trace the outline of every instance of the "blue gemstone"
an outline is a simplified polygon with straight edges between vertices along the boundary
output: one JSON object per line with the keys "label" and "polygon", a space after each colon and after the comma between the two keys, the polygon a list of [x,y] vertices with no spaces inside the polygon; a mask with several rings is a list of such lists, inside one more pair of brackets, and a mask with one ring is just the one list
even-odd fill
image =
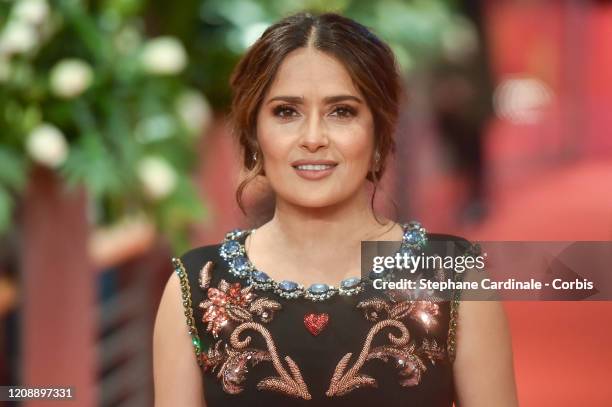
{"label": "blue gemstone", "polygon": [[422,234],[417,230],[413,230],[406,232],[404,235],[405,240],[410,244],[415,244],[419,243],[422,239]]}
{"label": "blue gemstone", "polygon": [[314,294],[322,294],[328,291],[330,287],[326,284],[318,283],[315,284],[313,284],[309,287],[308,291]]}
{"label": "blue gemstone", "polygon": [[223,243],[220,249],[220,253],[223,258],[226,259],[234,257],[238,255],[240,251],[240,245],[237,241],[233,240],[226,241],[228,242]]}
{"label": "blue gemstone", "polygon": [[246,257],[242,256],[238,256],[233,259],[232,264],[233,269],[237,272],[242,275],[246,274],[250,269],[250,263]]}
{"label": "blue gemstone", "polygon": [[292,281],[286,280],[284,280],[279,283],[279,287],[284,291],[293,291],[297,289],[298,288],[298,284]]}
{"label": "blue gemstone", "polygon": [[252,274],[254,280],[259,283],[264,283],[269,281],[271,279],[270,278],[265,272],[259,271],[254,271]]}
{"label": "blue gemstone", "polygon": [[361,279],[357,277],[350,277],[352,278],[348,278],[341,281],[341,288],[346,289],[350,289],[354,288],[360,284],[361,280]]}

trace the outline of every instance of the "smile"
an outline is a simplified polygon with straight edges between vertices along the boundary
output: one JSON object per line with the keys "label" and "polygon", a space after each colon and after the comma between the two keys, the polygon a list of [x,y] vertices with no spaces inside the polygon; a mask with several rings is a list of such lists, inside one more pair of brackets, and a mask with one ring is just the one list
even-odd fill
{"label": "smile", "polygon": [[307,164],[305,165],[299,165],[295,167],[299,170],[320,171],[326,170],[335,167],[335,165],[312,164]]}
{"label": "smile", "polygon": [[297,175],[304,179],[311,180],[318,180],[326,177],[333,173],[334,170],[338,164],[334,162],[312,163],[303,162],[299,163],[299,162],[292,165],[296,171]]}

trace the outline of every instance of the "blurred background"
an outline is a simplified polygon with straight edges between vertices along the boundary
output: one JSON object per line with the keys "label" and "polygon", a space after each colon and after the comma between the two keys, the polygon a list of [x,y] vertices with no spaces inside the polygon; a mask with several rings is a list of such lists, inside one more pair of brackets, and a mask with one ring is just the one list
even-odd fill
{"label": "blurred background", "polygon": [[[402,69],[407,90],[397,133],[398,150],[376,198],[379,209],[398,220],[420,220],[429,231],[458,234],[473,240],[612,240],[612,2],[588,0],[502,0],[498,1],[386,0],[371,2],[352,0],[185,0],[175,4],[157,0],[0,0],[0,385],[75,386],[79,406],[152,406],[151,338],[154,318],[165,281],[171,274],[170,258],[192,247],[219,242],[227,230],[261,224],[269,214],[270,202],[256,203],[245,217],[233,200],[241,165],[227,125],[230,72],[242,53],[274,21],[297,10],[339,11],[371,28],[393,47]],[[505,304],[511,324],[520,406],[609,406],[612,399],[610,368],[612,361],[612,305],[608,302],[514,302]]]}

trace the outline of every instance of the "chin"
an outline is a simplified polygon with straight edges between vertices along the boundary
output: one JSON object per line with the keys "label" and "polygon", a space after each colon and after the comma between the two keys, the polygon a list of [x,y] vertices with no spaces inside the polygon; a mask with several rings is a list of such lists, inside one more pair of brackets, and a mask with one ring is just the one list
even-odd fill
{"label": "chin", "polygon": [[310,189],[301,191],[293,190],[287,194],[283,194],[282,199],[293,205],[306,208],[315,209],[321,209],[338,205],[344,202],[352,196],[357,194],[357,191],[352,193],[343,191],[342,192],[334,191],[314,191]]}

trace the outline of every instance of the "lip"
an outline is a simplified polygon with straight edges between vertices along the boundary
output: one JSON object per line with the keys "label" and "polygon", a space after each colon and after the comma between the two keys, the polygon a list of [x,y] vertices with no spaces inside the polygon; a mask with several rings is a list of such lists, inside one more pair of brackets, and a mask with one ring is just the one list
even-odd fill
{"label": "lip", "polygon": [[[338,164],[337,162],[330,160],[298,160],[291,163],[298,176],[308,180],[318,180],[326,177],[332,174]],[[300,166],[302,165],[331,165],[331,167],[327,169],[323,170],[301,170],[296,167]]]}
{"label": "lip", "polygon": [[316,165],[335,165],[339,164],[335,161],[331,160],[320,160],[304,159],[302,160],[298,160],[291,163],[291,166],[295,167],[301,165],[309,165],[307,164]]}

